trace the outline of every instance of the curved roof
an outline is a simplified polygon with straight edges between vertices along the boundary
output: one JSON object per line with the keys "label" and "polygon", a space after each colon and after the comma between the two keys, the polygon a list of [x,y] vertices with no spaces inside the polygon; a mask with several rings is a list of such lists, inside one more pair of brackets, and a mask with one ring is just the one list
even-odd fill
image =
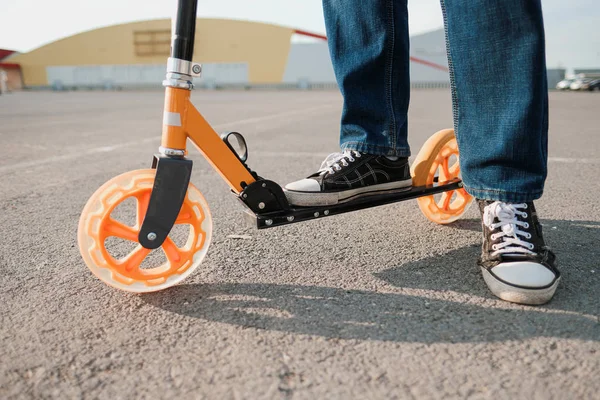
{"label": "curved roof", "polygon": [[[53,66],[163,64],[169,55],[171,19],[160,19],[120,24],[87,31],[45,45],[26,53],[12,57],[11,62],[21,63],[27,85],[47,85],[45,67]],[[280,81],[283,75],[290,47],[290,41],[295,29],[269,24],[248,21],[199,18],[197,22],[195,40],[195,61],[207,63],[248,63],[250,81],[256,83]]]}

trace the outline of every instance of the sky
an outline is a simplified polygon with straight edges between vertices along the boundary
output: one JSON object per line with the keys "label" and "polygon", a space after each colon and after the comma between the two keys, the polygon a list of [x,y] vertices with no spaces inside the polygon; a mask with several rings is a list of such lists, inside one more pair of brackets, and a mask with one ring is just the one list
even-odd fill
{"label": "sky", "polygon": [[[148,19],[169,18],[173,12],[175,1],[171,0],[102,0],[98,1],[78,0],[0,0],[0,48],[14,49],[23,52],[29,51],[45,43],[83,31],[114,24]],[[203,17],[231,18],[273,23],[319,33],[325,33],[321,0],[198,0],[198,16]],[[411,27],[416,32],[423,32],[440,27],[442,23],[438,0],[413,0],[410,8],[412,15]]]}
{"label": "sky", "polygon": [[[84,31],[115,24],[150,19],[169,18],[173,12],[175,0],[0,0],[0,48],[11,49],[26,52],[53,41]],[[597,0],[542,0],[545,18],[548,60],[548,66],[585,67],[600,67],[600,8]],[[319,33],[325,33],[321,0],[198,0],[198,17],[231,18],[278,24]],[[441,28],[443,23],[438,0],[409,0],[410,34],[417,34]]]}

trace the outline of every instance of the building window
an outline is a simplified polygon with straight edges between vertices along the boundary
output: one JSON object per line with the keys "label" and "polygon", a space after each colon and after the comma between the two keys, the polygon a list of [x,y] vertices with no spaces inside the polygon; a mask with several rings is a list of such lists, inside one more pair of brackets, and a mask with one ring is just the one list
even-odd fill
{"label": "building window", "polygon": [[134,42],[135,52],[137,56],[168,56],[170,52],[171,36],[170,30],[148,30],[144,31],[134,31]]}

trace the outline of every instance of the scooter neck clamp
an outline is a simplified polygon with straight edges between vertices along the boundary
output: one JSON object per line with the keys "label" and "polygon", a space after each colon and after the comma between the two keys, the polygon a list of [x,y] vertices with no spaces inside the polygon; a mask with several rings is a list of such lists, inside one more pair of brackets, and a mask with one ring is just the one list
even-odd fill
{"label": "scooter neck clamp", "polygon": [[167,73],[166,78],[163,82],[163,87],[169,87],[192,90],[194,86],[192,81],[194,77],[200,77],[202,72],[202,68],[201,64],[191,62],[186,60],[170,57],[167,63]]}
{"label": "scooter neck clamp", "polygon": [[202,68],[201,64],[189,61],[171,57],[169,57],[167,63],[167,73],[176,73],[189,76],[196,77],[200,77],[202,72]]}
{"label": "scooter neck clamp", "polygon": [[163,87],[169,87],[189,90],[191,91],[194,87],[191,76],[183,74],[176,73],[172,73],[168,72],[166,78],[162,83]]}

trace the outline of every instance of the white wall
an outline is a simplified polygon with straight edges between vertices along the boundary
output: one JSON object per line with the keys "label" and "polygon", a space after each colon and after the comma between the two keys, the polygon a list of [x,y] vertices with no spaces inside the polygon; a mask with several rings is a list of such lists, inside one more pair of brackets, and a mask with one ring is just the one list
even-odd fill
{"label": "white wall", "polygon": [[[284,75],[283,82],[288,84],[319,83],[336,83],[327,43],[323,41],[307,43],[292,43],[286,69]],[[438,30],[424,34],[411,37],[411,46],[410,55],[447,68],[447,60],[445,46],[444,30]],[[449,83],[449,76],[448,72],[415,62],[411,62],[410,67],[411,83]]]}
{"label": "white wall", "polygon": [[293,43],[291,47],[283,79],[284,83],[292,84],[313,83],[335,83],[336,81],[330,57],[327,43],[324,41],[321,42],[307,43]]}
{"label": "white wall", "polygon": [[[79,66],[57,66],[47,67],[48,82],[52,86],[84,86],[104,87],[119,86],[123,87],[160,86],[166,75],[166,67],[163,63],[159,65],[121,65]],[[196,85],[237,84],[246,84],[248,80],[248,63],[213,63],[211,64],[203,64],[203,72],[202,77],[193,79]]]}

